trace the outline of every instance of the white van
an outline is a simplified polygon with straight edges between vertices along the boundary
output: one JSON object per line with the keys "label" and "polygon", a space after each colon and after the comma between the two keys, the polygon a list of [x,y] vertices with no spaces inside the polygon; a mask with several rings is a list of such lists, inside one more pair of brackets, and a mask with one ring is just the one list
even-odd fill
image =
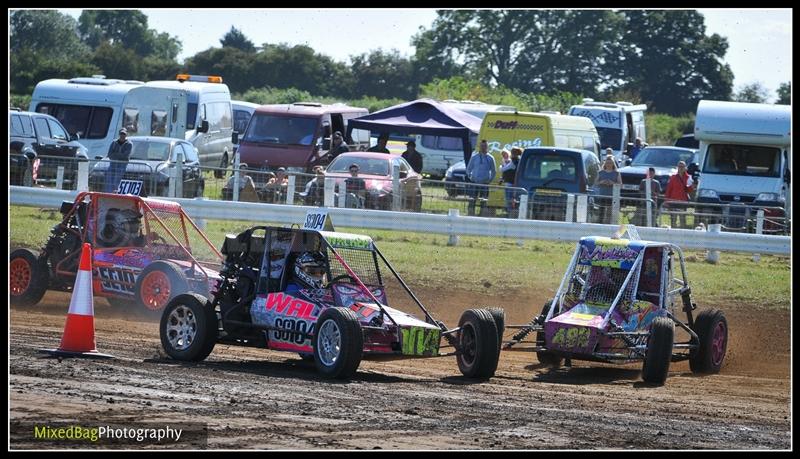
{"label": "white van", "polygon": [[791,125],[791,107],[786,105],[759,104],[703,100],[697,106],[694,137],[700,142],[700,176],[697,192],[697,202],[723,204],[750,204],[768,207],[783,207],[790,215]]}
{"label": "white van", "polygon": [[107,79],[102,74],[89,77],[74,78],[69,80],[51,79],[39,82],[34,89],[29,110],[50,115],[58,119],[72,137],[77,137],[77,141],[86,147],[90,158],[103,157],[107,154],[111,142],[116,139],[120,128],[125,127],[129,136],[139,135],[183,138],[186,128],[185,118],[187,110],[188,92],[178,89],[164,89],[147,87],[142,81]]}
{"label": "white van", "polygon": [[250,119],[256,110],[261,105],[245,101],[231,100],[233,116],[233,130],[241,135],[243,135]]}
{"label": "white van", "polygon": [[232,142],[233,120],[230,92],[228,86],[222,83],[222,78],[218,76],[206,76],[178,74],[175,81],[162,80],[146,82],[146,86],[150,87],[172,89],[182,89],[188,92],[188,107],[186,115],[186,124],[185,139],[198,148],[201,164],[205,166],[218,166],[225,169],[232,160],[233,146]]}
{"label": "white van", "polygon": [[[464,159],[463,145],[460,138],[431,135],[416,135],[416,150],[421,154],[423,161],[423,173],[429,174],[433,177],[444,177],[447,170],[453,165]],[[496,111],[511,112],[515,111],[515,107],[500,105],[491,105],[475,101],[445,100],[441,102],[481,119],[490,111]],[[472,135],[471,142],[473,149],[477,143],[477,135]]]}
{"label": "white van", "polygon": [[637,137],[641,138],[642,142],[646,142],[646,131],[644,115],[648,107],[644,104],[634,105],[628,102],[619,101],[615,103],[597,102],[589,98],[584,98],[581,105],[573,105],[569,111],[568,115],[588,117],[593,123],[600,137],[601,149],[611,148],[618,164],[622,163],[623,155],[627,155],[628,149],[634,142]]}

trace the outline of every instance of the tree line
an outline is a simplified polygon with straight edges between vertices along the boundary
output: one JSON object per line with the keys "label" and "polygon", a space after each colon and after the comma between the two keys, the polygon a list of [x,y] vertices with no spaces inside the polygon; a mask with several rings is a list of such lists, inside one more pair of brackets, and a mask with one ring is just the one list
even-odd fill
{"label": "tree line", "polygon": [[[37,82],[49,78],[68,78],[102,73],[111,78],[140,80],[171,79],[179,72],[222,75],[232,92],[258,102],[271,101],[269,95],[293,96],[300,95],[324,99],[370,102],[370,109],[423,96],[440,98],[471,98],[496,103],[513,103],[521,109],[563,109],[583,97],[646,103],[653,112],[675,115],[693,113],[700,99],[764,102],[770,96],[759,82],[747,85],[737,92],[733,92],[733,72],[723,61],[728,48],[727,39],[716,34],[705,36],[704,16],[693,10],[646,11],[611,10],[440,10],[430,27],[421,29],[411,40],[416,52],[407,57],[394,50],[377,50],[350,56],[349,62],[340,62],[308,46],[268,43],[257,45],[233,26],[220,40],[220,46],[204,50],[180,63],[176,60],[183,46],[178,38],[149,29],[147,16],[136,10],[84,10],[78,20],[54,10],[14,10],[10,15],[10,57],[11,93],[30,94]],[[789,104],[791,91],[789,81],[777,89],[778,103]]]}

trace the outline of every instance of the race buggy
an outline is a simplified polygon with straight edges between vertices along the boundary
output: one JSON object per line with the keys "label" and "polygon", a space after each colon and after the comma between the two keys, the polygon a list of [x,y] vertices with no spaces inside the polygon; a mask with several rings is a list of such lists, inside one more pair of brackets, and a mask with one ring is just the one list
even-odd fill
{"label": "race buggy", "polygon": [[59,209],[64,219],[51,230],[51,236],[38,254],[28,249],[16,249],[10,255],[10,303],[16,305],[28,306],[38,304],[47,289],[71,292],[77,273],[82,244],[87,241],[92,246],[93,292],[95,296],[105,297],[110,304],[128,308],[144,306],[145,310],[159,311],[177,294],[189,291],[208,292],[218,278],[217,272],[222,256],[197,227],[177,203],[131,195],[90,192],[80,192],[74,202],[64,201]]}
{"label": "race buggy", "polygon": [[[678,246],[667,243],[643,241],[634,236],[630,239],[617,239],[605,237],[587,237],[581,238],[555,297],[547,302],[539,316],[525,326],[508,326],[521,329],[503,348],[507,349],[520,343],[530,332],[536,332],[532,348],[542,364],[559,366],[565,358],[612,363],[626,363],[642,361],[642,379],[648,383],[663,384],[666,380],[671,362],[689,360],[691,370],[696,373],[718,373],[726,353],[728,327],[724,314],[718,309],[702,310],[695,319],[693,312],[697,307],[692,301],[682,252]],[[676,326],[685,333],[687,340],[679,343],[675,331]],[[679,305],[686,316],[685,322],[678,319],[676,310]],[[680,277],[675,277],[676,261],[680,266]]]}
{"label": "race buggy", "polygon": [[[220,251],[225,257],[213,298],[193,293],[176,296],[165,308],[160,325],[160,335],[163,348],[174,360],[199,361],[205,359],[217,343],[257,347],[297,353],[305,360],[313,360],[319,373],[327,378],[346,379],[354,375],[362,359],[386,359],[455,356],[460,370],[466,377],[485,378],[493,376],[498,363],[504,320],[502,308],[464,310],[457,328],[448,328],[429,313],[368,236],[313,229],[254,226],[237,235],[228,235]],[[389,306],[387,295],[389,285],[393,291],[405,291],[408,300],[419,307],[425,319],[420,319]],[[379,260],[391,274],[390,278],[381,270]]]}

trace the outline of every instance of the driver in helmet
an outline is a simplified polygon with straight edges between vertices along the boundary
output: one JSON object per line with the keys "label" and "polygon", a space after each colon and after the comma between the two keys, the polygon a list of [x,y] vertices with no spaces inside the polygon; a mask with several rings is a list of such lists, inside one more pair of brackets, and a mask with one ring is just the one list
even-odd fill
{"label": "driver in helmet", "polygon": [[105,222],[97,237],[100,246],[105,247],[120,247],[134,245],[139,246],[143,246],[145,241],[141,231],[141,221],[142,215],[137,211],[133,209],[122,209],[112,208],[106,213]]}
{"label": "driver in helmet", "polygon": [[324,288],[327,282],[326,267],[325,256],[319,252],[304,252],[296,257],[292,269],[292,277],[286,289],[287,291],[298,290],[302,288],[309,289],[320,289]]}

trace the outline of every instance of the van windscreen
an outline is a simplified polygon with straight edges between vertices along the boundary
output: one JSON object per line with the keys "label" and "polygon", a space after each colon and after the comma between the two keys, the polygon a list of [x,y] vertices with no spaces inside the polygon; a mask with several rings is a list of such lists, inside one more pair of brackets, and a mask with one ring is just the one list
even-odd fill
{"label": "van windscreen", "polygon": [[713,144],[708,147],[703,173],[768,177],[780,177],[780,149],[775,147],[768,147],[748,145],[732,145]]}
{"label": "van windscreen", "polygon": [[621,148],[622,136],[622,130],[616,128],[596,127],[596,129],[600,138],[601,145],[601,149],[611,148],[617,150]]}
{"label": "van windscreen", "polygon": [[247,142],[272,143],[287,145],[303,145],[307,146],[313,143],[318,122],[318,118],[282,116],[278,116],[263,114],[254,114],[253,118],[248,125],[246,133],[243,140]]}

